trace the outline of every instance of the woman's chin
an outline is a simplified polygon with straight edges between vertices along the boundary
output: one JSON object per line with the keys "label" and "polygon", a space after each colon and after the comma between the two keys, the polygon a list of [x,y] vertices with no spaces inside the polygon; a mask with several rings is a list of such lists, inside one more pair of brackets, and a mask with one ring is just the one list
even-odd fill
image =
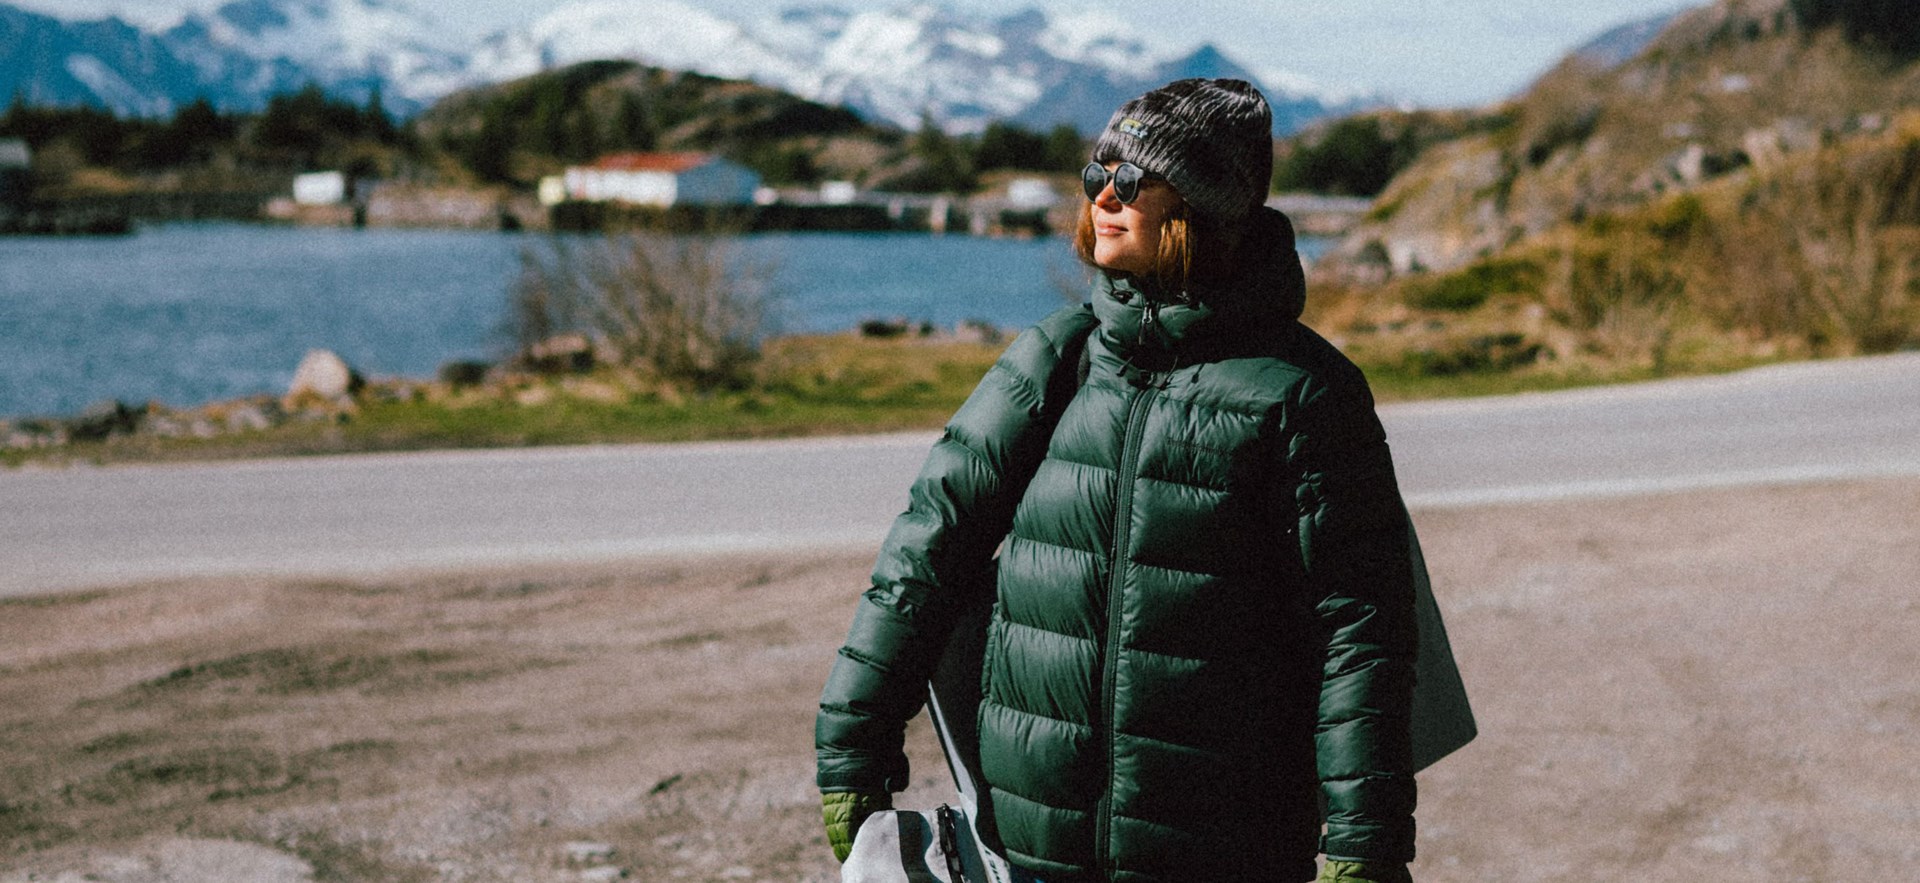
{"label": "woman's chin", "polygon": [[1123,253],[1105,253],[1100,249],[1096,248],[1094,255],[1094,264],[1107,272],[1132,274],[1140,271],[1140,262],[1130,255]]}

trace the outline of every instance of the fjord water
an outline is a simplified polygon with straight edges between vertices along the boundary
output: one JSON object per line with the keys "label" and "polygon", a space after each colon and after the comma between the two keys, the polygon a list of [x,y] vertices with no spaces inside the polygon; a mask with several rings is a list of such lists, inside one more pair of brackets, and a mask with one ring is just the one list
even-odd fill
{"label": "fjord water", "polygon": [[[307,349],[330,348],[368,376],[431,377],[446,361],[497,358],[507,346],[501,323],[523,250],[544,246],[539,235],[433,230],[298,228],[220,223],[144,226],[130,236],[94,238],[0,237],[0,416],[68,414],[105,399],[184,406],[283,389]],[[784,331],[836,331],[873,318],[898,318],[948,327],[968,319],[1019,329],[1066,302],[1063,290],[1079,288],[1084,276],[1062,239],[1021,240],[915,234],[807,234],[749,235],[737,245],[742,261],[769,269]]]}

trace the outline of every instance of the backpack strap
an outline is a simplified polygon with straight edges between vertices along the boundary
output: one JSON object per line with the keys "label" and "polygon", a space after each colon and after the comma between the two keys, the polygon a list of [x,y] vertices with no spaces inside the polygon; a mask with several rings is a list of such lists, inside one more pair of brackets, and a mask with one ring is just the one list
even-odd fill
{"label": "backpack strap", "polygon": [[1087,339],[1091,337],[1091,331],[1081,338],[1077,363],[1077,370],[1076,389],[1084,386],[1090,373],[1091,363],[1091,355],[1090,348],[1087,344]]}
{"label": "backpack strap", "polygon": [[1039,329],[1058,349],[1059,355],[1047,380],[1048,419],[1057,420],[1086,381],[1090,371],[1091,357],[1088,344],[1098,324],[1090,305],[1083,304],[1079,307],[1063,310],[1042,321]]}

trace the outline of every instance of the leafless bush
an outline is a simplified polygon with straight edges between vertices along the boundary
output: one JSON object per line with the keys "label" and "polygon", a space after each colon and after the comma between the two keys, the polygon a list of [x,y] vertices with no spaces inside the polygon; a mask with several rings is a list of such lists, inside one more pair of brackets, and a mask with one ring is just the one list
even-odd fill
{"label": "leafless bush", "polygon": [[774,306],[770,266],[750,261],[739,253],[739,240],[721,235],[627,232],[594,236],[555,237],[522,250],[520,275],[512,289],[508,323],[520,358],[524,361],[559,336],[576,333],[590,338],[595,349],[667,382],[688,383],[698,388],[737,387],[749,381],[763,338],[772,328]]}
{"label": "leafless bush", "polygon": [[1687,290],[1686,281],[1662,254],[1657,242],[1647,240],[1643,234],[1621,233],[1607,240],[1601,248],[1574,246],[1562,250],[1556,267],[1543,287],[1543,297],[1550,312],[1561,325],[1586,333],[1590,346],[1601,354],[1619,360],[1648,364],[1657,372],[1665,371],[1675,328]]}
{"label": "leafless bush", "polygon": [[1757,185],[1745,201],[1744,210],[1707,243],[1700,262],[1715,281],[1712,300],[1726,310],[1728,318],[1766,334],[1791,333],[1826,353],[1847,354],[1888,351],[1910,343],[1920,322],[1920,139],[1875,150],[1834,152],[1819,161],[1796,165]]}
{"label": "leafless bush", "polygon": [[1917,226],[1888,224],[1920,197],[1920,190],[1901,193],[1887,189],[1891,182],[1878,175],[1865,180],[1848,176],[1801,186],[1808,196],[1788,218],[1799,260],[1801,278],[1818,320],[1814,331],[1835,350],[1846,353],[1888,351],[1909,339],[1915,319],[1920,319],[1915,283],[1920,280],[1920,251],[1915,250]]}

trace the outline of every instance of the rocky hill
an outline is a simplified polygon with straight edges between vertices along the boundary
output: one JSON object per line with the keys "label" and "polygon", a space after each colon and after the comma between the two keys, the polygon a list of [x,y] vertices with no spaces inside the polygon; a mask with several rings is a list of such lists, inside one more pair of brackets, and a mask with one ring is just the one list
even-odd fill
{"label": "rocky hill", "polygon": [[1368,220],[1345,241],[1336,261],[1360,277],[1462,267],[1572,222],[1639,206],[1733,176],[1765,174],[1827,147],[1883,131],[1900,109],[1920,107],[1920,68],[1908,47],[1847,23],[1846,0],[1723,0],[1676,15],[1634,52],[1576,51],[1515,100],[1484,111],[1484,122],[1465,135],[1429,148],[1385,189]]}

